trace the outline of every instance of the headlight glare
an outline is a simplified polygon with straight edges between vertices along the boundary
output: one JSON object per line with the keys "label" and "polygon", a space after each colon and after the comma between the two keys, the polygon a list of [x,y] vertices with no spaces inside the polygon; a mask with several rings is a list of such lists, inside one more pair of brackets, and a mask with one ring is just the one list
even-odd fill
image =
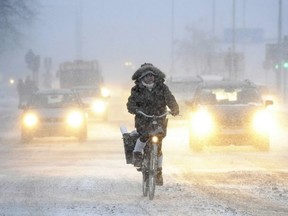
{"label": "headlight glare", "polygon": [[191,120],[191,127],[192,133],[195,133],[196,135],[203,136],[212,133],[214,125],[213,124],[213,120],[211,114],[207,111],[209,110],[201,109],[194,113],[192,113]]}
{"label": "headlight glare", "polygon": [[23,122],[26,127],[33,127],[38,124],[38,118],[36,114],[32,113],[29,113],[25,114],[25,115],[23,119]]}
{"label": "headlight glare", "polygon": [[274,122],[271,113],[267,110],[263,110],[256,112],[254,115],[253,123],[253,127],[257,132],[264,133],[266,132],[273,127],[275,123]]}
{"label": "headlight glare", "polygon": [[157,136],[153,136],[152,138],[152,142],[155,143],[157,143],[159,139],[158,138]]}
{"label": "headlight glare", "polygon": [[102,100],[97,100],[92,103],[92,107],[91,107],[94,113],[101,113],[105,112],[106,108],[106,105],[104,101]]}
{"label": "headlight glare", "polygon": [[103,87],[102,89],[101,87],[101,95],[104,97],[109,97],[110,95],[110,90],[107,88]]}
{"label": "headlight glare", "polygon": [[84,116],[78,111],[72,111],[74,112],[70,112],[67,117],[67,121],[68,125],[75,128],[79,127],[83,124],[84,120]]}

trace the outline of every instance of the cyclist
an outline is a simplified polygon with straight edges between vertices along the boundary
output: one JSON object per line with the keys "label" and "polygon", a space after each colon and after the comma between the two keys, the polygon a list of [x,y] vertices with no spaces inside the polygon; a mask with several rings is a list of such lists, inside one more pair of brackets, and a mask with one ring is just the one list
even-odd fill
{"label": "cyclist", "polygon": [[[137,140],[133,153],[133,163],[135,167],[140,167],[142,162],[142,153],[146,143],[149,137],[148,136],[150,120],[142,115],[136,112],[141,111],[148,115],[161,115],[167,111],[167,105],[170,110],[172,115],[174,116],[179,114],[179,107],[173,95],[170,91],[167,85],[164,84],[165,78],[165,74],[161,70],[154,66],[150,63],[145,63],[140,66],[133,75],[131,79],[135,81],[135,86],[133,86],[131,90],[131,94],[128,99],[127,106],[128,112],[135,115],[135,127],[140,136]],[[159,147],[158,156],[158,167],[156,181],[156,185],[163,185],[162,168],[162,162],[163,158],[162,149],[162,141]],[[160,119],[162,127],[165,133],[164,136],[166,135],[167,121],[166,117],[162,117],[164,118]]]}

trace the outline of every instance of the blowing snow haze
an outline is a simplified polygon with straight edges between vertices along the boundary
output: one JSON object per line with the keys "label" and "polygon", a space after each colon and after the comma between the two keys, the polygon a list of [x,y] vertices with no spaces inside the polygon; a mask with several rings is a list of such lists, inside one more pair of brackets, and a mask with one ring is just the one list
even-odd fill
{"label": "blowing snow haze", "polygon": [[[267,44],[274,44],[278,42],[279,31],[282,39],[288,32],[288,24],[287,1],[255,0],[251,1],[241,0],[207,0],[203,1],[191,0],[160,0],[156,1],[150,0],[141,1],[129,0],[37,0],[37,17],[29,27],[22,28],[23,37],[19,45],[12,47],[1,54],[0,63],[1,82],[5,83],[7,79],[29,76],[31,72],[27,67],[24,57],[28,50],[32,49],[34,53],[40,56],[40,63],[39,76],[41,80],[45,71],[44,58],[52,58],[52,72],[54,79],[60,63],[77,59],[90,60],[98,60],[101,66],[105,80],[109,82],[131,82],[131,75],[143,62],[150,62],[164,71],[168,77],[172,75],[183,75],[210,74],[225,75],[229,74],[229,66],[225,65],[225,57],[232,51],[239,55],[239,64],[237,70],[237,77],[242,79],[246,78],[276,86],[276,76],[273,70],[263,67],[265,60]],[[282,15],[280,20],[279,16],[280,10]],[[282,9],[278,10],[281,2]]]}
{"label": "blowing snow haze", "polygon": [[[282,103],[282,95],[270,87],[277,87],[288,100],[287,69],[274,65],[288,60],[288,36],[288,0],[0,0],[0,208],[0,216],[63,215],[164,216],[184,215],[203,216],[288,216],[288,103]],[[126,110],[130,95],[138,86],[134,87],[132,75],[138,76],[148,69],[162,77],[160,71],[146,64],[145,71],[137,70],[144,62],[151,63],[166,74],[165,84],[174,95],[179,106],[180,116],[169,115],[169,120],[156,119],[155,130],[150,131],[150,125],[142,135],[159,135],[157,145],[163,142],[160,159],[150,163],[152,169],[162,167],[163,186],[153,187],[156,173],[142,166],[141,172],[130,162],[139,134],[135,129],[135,116]],[[153,89],[144,90],[144,95],[136,95],[134,103],[150,115],[173,99],[165,86],[154,79]],[[160,126],[157,120],[168,123],[165,140]],[[18,78],[26,79],[28,75],[32,78],[20,87]],[[32,79],[36,73],[39,86]],[[10,4],[8,12],[5,4]],[[222,81],[223,77],[232,79]]]}

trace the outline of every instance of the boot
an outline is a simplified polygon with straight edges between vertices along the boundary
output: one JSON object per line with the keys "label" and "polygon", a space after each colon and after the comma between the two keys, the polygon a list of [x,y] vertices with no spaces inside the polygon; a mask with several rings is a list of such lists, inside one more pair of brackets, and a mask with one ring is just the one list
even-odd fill
{"label": "boot", "polygon": [[141,167],[142,163],[142,153],[140,152],[137,151],[133,152],[133,161],[134,167]]}
{"label": "boot", "polygon": [[158,167],[160,168],[157,168],[156,181],[156,185],[161,186],[163,186],[163,180],[162,171],[162,167]]}

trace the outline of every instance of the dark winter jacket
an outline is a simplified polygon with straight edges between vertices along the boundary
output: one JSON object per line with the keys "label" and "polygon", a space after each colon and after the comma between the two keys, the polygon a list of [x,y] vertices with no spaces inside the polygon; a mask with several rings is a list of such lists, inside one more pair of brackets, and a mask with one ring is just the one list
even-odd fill
{"label": "dark winter jacket", "polygon": [[[164,80],[165,74],[163,73],[158,69],[157,74],[158,75],[155,81],[155,85],[151,91],[148,90],[141,82],[141,81],[136,78],[135,85],[131,90],[131,94],[128,99],[127,106],[128,111],[132,114],[135,114],[135,126],[137,130],[140,134],[146,132],[150,120],[140,114],[137,114],[138,109],[149,115],[160,115],[166,112],[168,106],[171,111],[176,114],[179,113],[179,107],[174,97],[170,91],[167,85],[164,84]],[[162,119],[164,129],[166,129],[165,118]],[[139,77],[141,74],[138,69],[133,76],[137,73]],[[162,73],[158,76],[159,71]],[[151,70],[151,66],[149,69]]]}

